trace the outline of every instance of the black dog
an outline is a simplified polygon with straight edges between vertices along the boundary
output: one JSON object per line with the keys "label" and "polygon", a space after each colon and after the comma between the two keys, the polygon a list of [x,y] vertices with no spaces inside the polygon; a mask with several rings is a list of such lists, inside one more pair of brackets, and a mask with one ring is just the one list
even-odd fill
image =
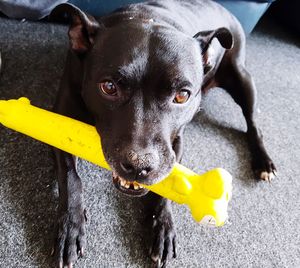
{"label": "black dog", "polygon": [[[71,25],[69,30],[70,50],[54,111],[95,125],[101,136],[104,154],[113,171],[113,182],[120,191],[130,195],[141,196],[146,194],[147,190],[138,186],[134,181],[150,184],[160,181],[171,169],[175,161],[180,161],[181,153],[182,134],[185,126],[193,117],[198,110],[202,92],[216,86],[224,88],[241,107],[247,123],[247,136],[253,159],[253,168],[260,178],[267,181],[271,180],[276,170],[264,147],[261,136],[256,126],[253,116],[255,96],[255,87],[250,75],[245,68],[245,36],[239,23],[228,11],[212,1],[206,0],[158,0],[129,6],[97,20],[71,5],[62,4],[53,11],[52,16],[66,14],[70,17]],[[76,172],[73,156],[58,150],[56,154],[60,197],[58,225],[55,253],[59,267],[66,265],[71,268],[77,257],[78,251],[82,255],[85,244],[84,226],[85,216],[82,200],[82,187],[80,179]],[[176,256],[175,234],[169,201],[148,192],[145,198],[146,215],[151,215],[152,223],[153,244],[150,255],[156,267],[165,266],[167,261]]]}

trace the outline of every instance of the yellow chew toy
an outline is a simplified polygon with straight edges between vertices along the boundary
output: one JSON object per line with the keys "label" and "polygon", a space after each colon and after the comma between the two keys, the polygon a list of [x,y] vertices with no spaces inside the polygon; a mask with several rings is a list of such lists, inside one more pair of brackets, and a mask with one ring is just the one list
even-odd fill
{"label": "yellow chew toy", "polygon": [[[101,142],[95,127],[73,119],[60,115],[32,106],[27,98],[22,97],[18,100],[10,100],[6,101],[0,100],[0,123],[7,127],[27,135],[72,154],[87,160],[104,168],[110,169],[102,153]],[[231,176],[226,170],[219,168],[210,171],[204,174],[199,175],[181,165],[176,163],[170,174],[162,181],[154,185],[149,186],[143,185],[146,188],[162,196],[172,200],[180,204],[186,204],[190,207],[192,215],[196,221],[207,225],[216,226],[222,226],[228,218],[227,209],[232,190],[232,180]]]}

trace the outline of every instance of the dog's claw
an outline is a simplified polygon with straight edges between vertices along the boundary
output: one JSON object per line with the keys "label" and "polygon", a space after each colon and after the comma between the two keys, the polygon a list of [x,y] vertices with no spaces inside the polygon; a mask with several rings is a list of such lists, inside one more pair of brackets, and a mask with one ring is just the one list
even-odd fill
{"label": "dog's claw", "polygon": [[78,255],[81,259],[84,255],[84,250],[82,247],[78,252]]}
{"label": "dog's claw", "polygon": [[58,265],[59,268],[63,268],[63,262],[61,260]]}
{"label": "dog's claw", "polygon": [[275,175],[274,177],[274,173],[273,171],[271,172],[264,171],[260,173],[260,178],[265,181],[270,182],[274,179]]}
{"label": "dog's claw", "polygon": [[155,255],[151,253],[153,252],[149,253],[151,254],[151,258],[154,263],[160,262],[160,260],[159,255]]}
{"label": "dog's claw", "polygon": [[50,253],[50,256],[54,256],[55,250],[53,246]]}
{"label": "dog's claw", "polygon": [[68,268],[73,268],[73,264],[71,263],[69,263],[68,266]]}
{"label": "dog's claw", "polygon": [[161,268],[161,259],[160,261],[159,256],[156,256],[157,258],[156,262],[155,259],[154,261],[155,257],[154,259],[151,257],[154,263],[153,267],[157,268]]}
{"label": "dog's claw", "polygon": [[263,155],[263,156],[257,158],[253,163],[253,169],[255,174],[259,179],[267,182],[271,182],[277,175],[277,171],[275,166],[273,162],[267,155]]}

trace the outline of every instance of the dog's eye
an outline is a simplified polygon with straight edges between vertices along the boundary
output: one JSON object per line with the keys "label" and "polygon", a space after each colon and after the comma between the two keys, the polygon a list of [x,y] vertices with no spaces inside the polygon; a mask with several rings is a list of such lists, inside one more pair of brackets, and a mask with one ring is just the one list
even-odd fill
{"label": "dog's eye", "polygon": [[178,104],[182,104],[186,102],[188,101],[186,100],[188,100],[190,96],[190,92],[187,90],[182,90],[180,91],[176,94],[174,99],[173,102]]}
{"label": "dog's eye", "polygon": [[117,94],[117,88],[113,82],[111,81],[104,81],[100,83],[98,83],[98,87],[100,91],[101,90],[105,95],[116,96]]}

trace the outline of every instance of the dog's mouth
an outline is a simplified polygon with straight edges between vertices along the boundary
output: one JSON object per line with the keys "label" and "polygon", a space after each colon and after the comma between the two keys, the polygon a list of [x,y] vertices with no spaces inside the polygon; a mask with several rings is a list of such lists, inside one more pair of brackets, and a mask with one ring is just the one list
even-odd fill
{"label": "dog's mouth", "polygon": [[116,188],[121,192],[127,195],[134,196],[142,196],[148,193],[149,190],[145,188],[141,185],[136,182],[128,181],[119,176],[114,172],[113,173],[113,182]]}

